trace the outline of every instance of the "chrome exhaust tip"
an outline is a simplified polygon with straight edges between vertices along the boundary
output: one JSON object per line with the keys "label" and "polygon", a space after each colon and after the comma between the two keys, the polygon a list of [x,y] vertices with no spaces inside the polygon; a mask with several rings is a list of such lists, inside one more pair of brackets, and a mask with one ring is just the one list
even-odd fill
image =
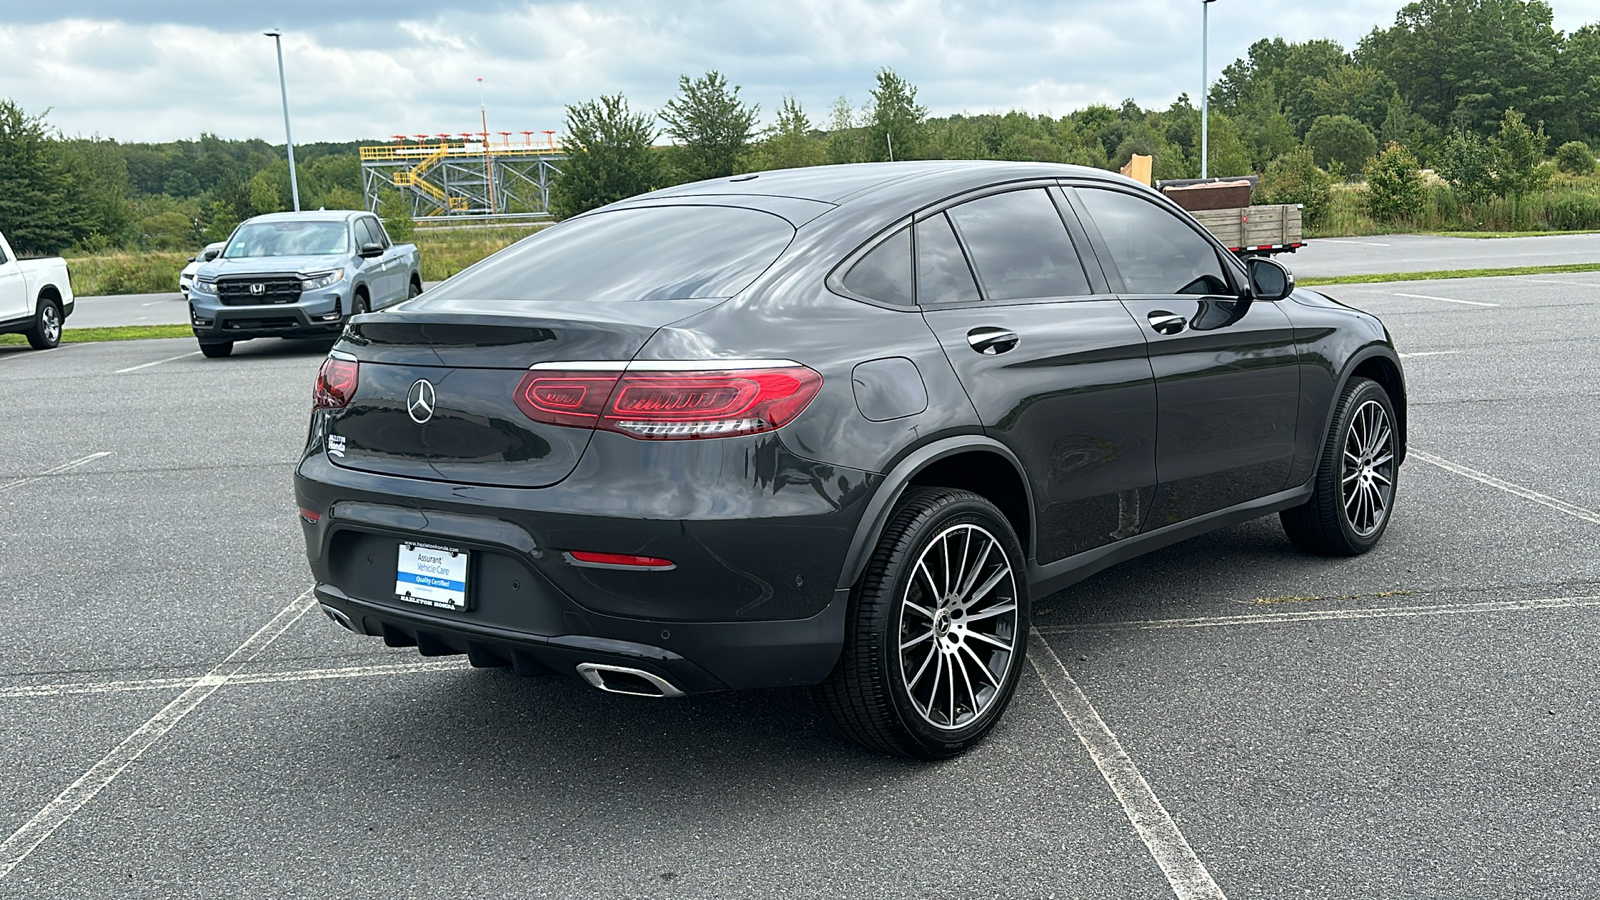
{"label": "chrome exhaust tip", "polygon": [[673,698],[685,696],[684,692],[659,676],[642,670],[606,664],[584,662],[576,666],[577,673],[591,685],[603,691],[633,696],[660,698]]}
{"label": "chrome exhaust tip", "polygon": [[353,632],[355,631],[352,621],[345,613],[324,604],[319,604],[323,613],[332,621],[346,629]]}

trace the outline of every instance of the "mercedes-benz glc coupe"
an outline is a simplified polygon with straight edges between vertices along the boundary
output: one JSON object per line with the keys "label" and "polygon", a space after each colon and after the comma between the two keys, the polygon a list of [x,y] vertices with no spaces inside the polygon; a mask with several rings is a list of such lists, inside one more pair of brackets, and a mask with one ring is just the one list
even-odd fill
{"label": "mercedes-benz glc coupe", "polygon": [[1379,319],[1294,285],[1285,267],[1266,259],[1239,260],[1160,193],[1105,171],[1049,164],[914,162],[772,171],[680,186],[612,204],[552,226],[394,308],[355,317],[323,365],[295,488],[318,600],[346,628],[430,655],[465,653],[473,665],[578,675],[601,690],[658,697],[731,689],[810,684],[845,734],[882,751],[931,759],[959,753],[988,734],[1008,704],[1021,672],[1032,601],[1124,560],[1222,526],[1277,512],[1293,544],[1317,554],[1356,555],[1373,547],[1387,527],[1406,438],[1402,366]]}

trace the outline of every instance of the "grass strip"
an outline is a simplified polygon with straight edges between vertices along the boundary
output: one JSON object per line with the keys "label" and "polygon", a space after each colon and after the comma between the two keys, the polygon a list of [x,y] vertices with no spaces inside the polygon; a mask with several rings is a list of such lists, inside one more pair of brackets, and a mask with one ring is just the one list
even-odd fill
{"label": "grass strip", "polygon": [[1600,272],[1600,262],[1557,265],[1412,272],[1367,274],[1297,278],[1297,286],[1317,286],[1442,280],[1453,279]]}
{"label": "grass strip", "polygon": [[[174,338],[193,338],[192,328],[187,325],[152,325],[148,326],[132,326],[65,328],[62,334],[62,343],[76,343]],[[19,334],[0,335],[0,346],[21,344],[26,343],[26,338]]]}
{"label": "grass strip", "polygon": [[1554,231],[1498,231],[1488,232],[1454,231],[1422,232],[1427,236],[1433,236],[1491,240],[1496,239],[1591,234],[1600,233],[1595,230]]}

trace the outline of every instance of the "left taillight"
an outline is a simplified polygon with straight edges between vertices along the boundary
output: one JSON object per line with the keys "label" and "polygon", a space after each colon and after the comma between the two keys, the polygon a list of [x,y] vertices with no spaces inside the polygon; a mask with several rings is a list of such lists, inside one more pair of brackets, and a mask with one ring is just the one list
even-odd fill
{"label": "left taillight", "polygon": [[798,416],[818,393],[823,376],[808,367],[796,364],[719,368],[709,362],[703,370],[692,364],[662,364],[660,369],[647,364],[630,366],[627,371],[533,370],[526,375],[516,390],[516,404],[530,419],[544,423],[613,431],[638,439],[657,440],[705,439],[753,434],[778,429]]}
{"label": "left taillight", "polygon": [[319,371],[314,392],[314,409],[335,409],[347,406],[356,391],[359,377],[359,363],[353,358],[329,356],[323,363]]}

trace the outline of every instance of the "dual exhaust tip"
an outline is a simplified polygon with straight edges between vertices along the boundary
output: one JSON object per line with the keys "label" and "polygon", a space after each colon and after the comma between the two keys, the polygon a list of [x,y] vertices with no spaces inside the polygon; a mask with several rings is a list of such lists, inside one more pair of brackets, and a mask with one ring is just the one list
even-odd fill
{"label": "dual exhaust tip", "polygon": [[635,696],[662,698],[684,697],[684,692],[659,676],[643,670],[607,664],[586,662],[576,665],[577,673],[591,685],[605,692]]}
{"label": "dual exhaust tip", "polygon": [[[585,662],[577,665],[576,670],[581,677],[594,687],[606,692],[634,696],[658,698],[674,698],[686,696],[684,692],[666,680],[648,671],[602,663]],[[320,604],[323,612],[330,620],[352,632],[356,630],[352,621],[345,613],[328,605]]]}

